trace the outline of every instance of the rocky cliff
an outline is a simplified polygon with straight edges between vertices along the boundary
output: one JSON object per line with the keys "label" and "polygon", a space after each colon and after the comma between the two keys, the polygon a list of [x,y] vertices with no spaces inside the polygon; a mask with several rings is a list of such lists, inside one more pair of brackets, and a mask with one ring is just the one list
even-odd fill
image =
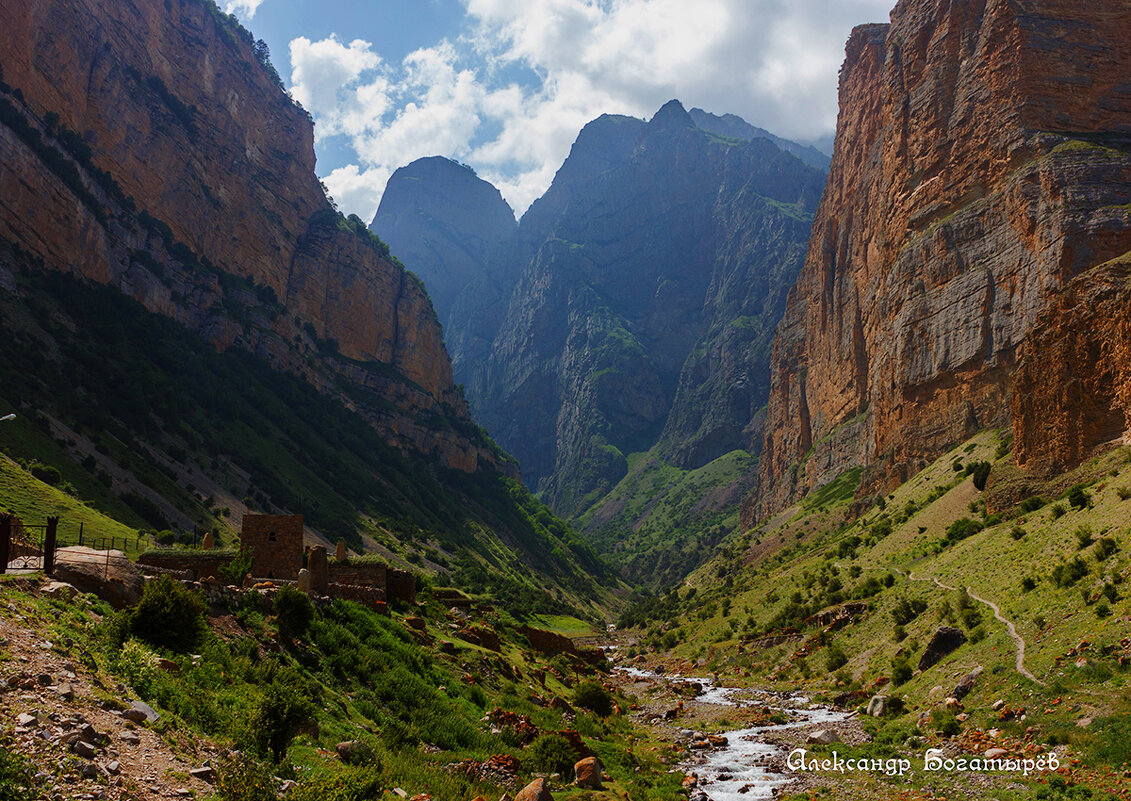
{"label": "rocky cliff", "polygon": [[420,283],[390,258],[387,247],[368,234],[360,220],[343,218],[330,207],[314,171],[313,132],[310,117],[287,96],[250,34],[208,0],[172,0],[157,4],[91,0],[50,0],[34,3],[1,0],[4,125],[0,127],[0,229],[9,265],[64,271],[89,280],[115,285],[150,309],[172,317],[205,335],[219,348],[241,347],[265,357],[277,368],[292,371],[361,412],[401,451],[426,453],[448,467],[470,471],[497,458],[474,433],[465,403],[453,384],[450,365],[429,298]]}
{"label": "rocky cliff", "polygon": [[725,141],[698,128],[680,104],[673,100],[648,121],[605,115],[585,127],[546,195],[534,203],[520,222],[517,252],[524,265],[508,296],[485,370],[465,378],[473,405],[492,434],[519,459],[525,479],[541,490],[559,514],[578,514],[607,492],[628,472],[627,455],[660,446],[666,459],[683,468],[696,468],[734,449],[756,451],[761,438],[759,411],[768,391],[767,357],[771,332],[783,309],[785,291],[799,268],[810,219],[821,185],[821,174],[762,138],[749,142]]}
{"label": "rocky cliff", "polygon": [[[1032,5],[1006,0],[902,0],[892,12],[890,25],[859,26],[849,40],[840,78],[840,111],[834,156],[806,259],[774,344],[771,391],[758,495],[747,511],[747,523],[855,466],[866,466],[861,493],[884,491],[978,428],[1008,423],[1011,383],[1018,359],[1051,294],[1084,271],[1131,249],[1131,212],[1125,204],[1131,165],[1126,142],[1131,131],[1131,19],[1122,0],[1083,4],[1059,0]],[[1040,435],[1026,427],[1018,432],[1020,442]]]}

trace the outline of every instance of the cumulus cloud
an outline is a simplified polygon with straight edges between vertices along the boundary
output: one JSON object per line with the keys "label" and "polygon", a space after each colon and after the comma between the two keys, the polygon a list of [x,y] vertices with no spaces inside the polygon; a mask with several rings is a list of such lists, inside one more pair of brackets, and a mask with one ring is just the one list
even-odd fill
{"label": "cumulus cloud", "polygon": [[245,21],[249,20],[253,18],[258,7],[262,4],[263,0],[229,0],[225,5],[226,12],[230,14],[235,14]]}
{"label": "cumulus cloud", "polygon": [[318,137],[346,135],[361,164],[335,172],[326,180],[346,210],[370,215],[391,171],[421,156],[442,155],[466,161],[497,186],[519,214],[544,192],[583,124],[605,112],[647,117],[671,97],[716,113],[733,113],[781,135],[806,141],[832,133],[836,115],[836,77],[851,26],[886,19],[891,0],[608,0],[464,0],[466,29],[461,38],[418,49],[398,64],[385,64],[368,42],[295,39],[291,44],[293,94],[316,116]]}

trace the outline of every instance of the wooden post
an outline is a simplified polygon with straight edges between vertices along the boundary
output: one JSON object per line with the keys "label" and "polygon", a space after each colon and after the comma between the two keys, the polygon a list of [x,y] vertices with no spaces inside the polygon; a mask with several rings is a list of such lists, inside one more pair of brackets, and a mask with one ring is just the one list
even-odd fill
{"label": "wooden post", "polygon": [[10,552],[10,548],[12,524],[12,518],[8,515],[0,516],[0,574],[6,573]]}
{"label": "wooden post", "polygon": [[55,563],[55,555],[57,540],[57,530],[60,517],[48,517],[47,522],[46,533],[43,545],[43,555],[42,562],[44,575],[53,575]]}

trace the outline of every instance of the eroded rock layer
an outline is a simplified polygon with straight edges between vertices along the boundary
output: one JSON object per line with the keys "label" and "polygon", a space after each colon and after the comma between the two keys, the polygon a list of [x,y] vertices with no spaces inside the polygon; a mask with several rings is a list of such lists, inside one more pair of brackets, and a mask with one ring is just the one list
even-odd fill
{"label": "eroded rock layer", "polygon": [[258,353],[280,369],[291,370],[360,411],[400,449],[430,454],[446,466],[468,471],[496,457],[483,444],[453,383],[450,364],[427,292],[357,220],[343,218],[330,207],[314,171],[313,130],[309,116],[287,96],[248,32],[206,0],[136,3],[117,0],[0,0],[0,40],[3,44],[3,117],[0,135],[0,235],[8,267],[60,270],[92,281],[113,284],[151,310],[175,318],[210,339],[218,348],[241,347]]}
{"label": "eroded rock layer", "polygon": [[890,25],[859,26],[851,35],[840,77],[840,111],[834,156],[804,265],[776,337],[758,496],[746,509],[747,524],[854,466],[866,466],[861,494],[892,487],[950,445],[982,427],[1008,423],[1011,380],[1024,342],[1052,294],[1075,276],[1131,249],[1131,208],[1125,205],[1131,173],[1131,17],[1123,0],[1083,4],[1060,0],[1033,4],[1004,0],[903,0],[892,12]]}

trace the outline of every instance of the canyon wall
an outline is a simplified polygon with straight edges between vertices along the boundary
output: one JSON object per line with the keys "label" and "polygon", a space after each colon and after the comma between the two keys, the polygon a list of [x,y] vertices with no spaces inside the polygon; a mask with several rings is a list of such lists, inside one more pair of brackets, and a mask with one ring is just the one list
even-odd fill
{"label": "canyon wall", "polygon": [[[854,466],[866,467],[860,494],[886,492],[954,443],[983,427],[1009,425],[1013,374],[1049,298],[1076,275],[1131,250],[1131,209],[1126,204],[1131,172],[1131,16],[1122,0],[1083,4],[1059,0],[1037,4],[1006,0],[902,0],[892,12],[890,25],[865,25],[852,31],[840,77],[840,115],[829,178],[811,235],[808,255],[776,335],[759,488],[745,508],[747,525]],[[1017,440],[1039,436],[1024,416]]]}
{"label": "canyon wall", "polygon": [[474,472],[482,459],[507,469],[471,422],[467,406],[452,380],[451,366],[428,294],[357,218],[344,218],[332,209],[314,172],[313,126],[308,114],[290,99],[250,34],[208,0],[138,3],[127,0],[0,0],[4,125],[0,125],[0,233],[5,267],[61,270],[92,281],[113,284],[151,310],[172,317],[204,335],[219,348],[242,347],[263,356],[277,368],[295,372],[360,412],[402,451],[428,454],[447,467]]}

